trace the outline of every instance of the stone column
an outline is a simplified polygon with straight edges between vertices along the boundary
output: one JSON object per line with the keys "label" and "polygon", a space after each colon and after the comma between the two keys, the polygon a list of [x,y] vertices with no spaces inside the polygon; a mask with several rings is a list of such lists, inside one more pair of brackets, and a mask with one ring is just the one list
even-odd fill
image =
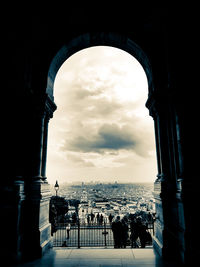
{"label": "stone column", "polygon": [[156,211],[155,234],[153,238],[153,242],[154,246],[161,255],[168,258],[177,258],[179,255],[179,250],[177,232],[176,225],[178,221],[178,212],[176,194],[176,179],[174,171],[174,155],[173,138],[172,133],[174,129],[172,129],[172,122],[171,124],[173,114],[170,111],[171,106],[170,99],[165,95],[155,94],[155,96],[151,96],[147,102],[147,106],[150,110],[150,115],[152,115],[154,119],[155,123],[156,143],[158,166],[158,173],[157,178],[154,184],[154,195],[156,203]]}
{"label": "stone column", "polygon": [[23,249],[23,254],[24,258],[29,259],[40,257],[44,254],[46,250],[52,247],[51,225],[49,222],[49,203],[51,195],[50,186],[47,181],[45,173],[46,167],[47,140],[48,126],[48,122],[49,118],[53,116],[53,113],[57,106],[45,95],[43,99],[39,99],[36,106],[38,108],[34,111],[33,130],[33,135],[31,135],[32,149],[31,153],[33,161],[32,167],[29,179],[26,179],[26,188],[25,186],[26,199],[24,207],[24,214],[23,212],[24,219],[23,232],[24,230]]}
{"label": "stone column", "polygon": [[33,180],[32,182],[26,186],[26,198],[24,210],[24,224],[23,229],[25,233],[24,236],[23,251],[23,255],[25,259],[31,259],[41,257],[46,251],[48,248],[52,247],[51,226],[49,222],[49,202],[51,195],[51,193],[49,188],[49,184],[42,181],[37,180],[37,181]]}
{"label": "stone column", "polygon": [[22,238],[23,240],[22,223],[22,217],[23,203],[25,199],[24,188],[24,181],[20,180],[16,180],[14,183],[14,189],[16,196],[17,203],[17,207],[16,212],[17,212],[16,225],[16,242],[15,257],[17,261],[20,261],[22,256],[21,248]]}
{"label": "stone column", "polygon": [[156,149],[157,161],[157,165],[158,175],[157,179],[159,179],[161,172],[161,165],[160,150],[159,142],[158,131],[157,120],[158,119],[154,118],[154,125],[155,139]]}
{"label": "stone column", "polygon": [[46,98],[45,105],[45,115],[44,122],[43,135],[43,139],[42,156],[42,161],[41,172],[42,180],[45,181],[47,180],[46,173],[46,167],[47,155],[47,151],[48,133],[48,125],[50,118],[54,117],[53,116],[53,113],[56,109],[57,108],[55,104],[50,97],[47,96]]}
{"label": "stone column", "polygon": [[44,130],[44,123],[45,115],[44,111],[39,111],[41,112],[36,113],[34,117],[33,123],[33,127],[32,132],[33,130],[33,134],[31,137],[32,140],[29,140],[33,143],[31,143],[32,149],[31,153],[32,163],[31,178],[35,180],[40,180],[42,177],[41,178],[42,159],[43,150]]}
{"label": "stone column", "polygon": [[41,172],[42,180],[45,181],[46,181],[47,177],[46,176],[46,166],[47,154],[47,150],[48,134],[48,128],[49,118],[50,120],[49,116],[46,115],[44,122],[44,128],[43,141],[42,158],[42,165]]}
{"label": "stone column", "polygon": [[[184,167],[183,157],[182,144],[181,133],[181,129],[179,121],[179,117],[177,113],[175,111],[175,121],[174,119],[175,127],[175,131],[176,147],[175,146],[176,152],[176,156],[177,154],[176,161],[176,176],[177,190],[176,194],[177,198],[177,207],[179,219],[177,225],[178,225],[179,233],[178,233],[180,252],[182,262],[185,262],[186,258],[186,249],[185,236],[187,236],[186,232],[185,221],[184,211],[183,194],[183,187]],[[191,208],[190,211],[191,213]]]}
{"label": "stone column", "polygon": [[22,215],[23,205],[25,197],[24,192],[24,181],[21,181],[22,177],[14,177],[12,183],[7,184],[0,187],[0,201],[1,223],[1,243],[2,241],[1,251],[2,255],[5,259],[8,265],[14,262],[18,262],[21,260],[22,252],[22,248],[21,246],[23,238]]}
{"label": "stone column", "polygon": [[155,200],[156,216],[156,220],[154,223],[154,229],[153,244],[156,249],[159,253],[161,255],[162,255],[163,243],[163,233],[164,225],[163,212],[163,208],[161,196],[161,189],[163,177],[164,177],[162,167],[162,161],[161,152],[162,154],[161,145],[161,140],[160,142],[161,137],[159,119],[157,114],[155,118],[154,116],[155,128],[156,147],[157,155],[157,159],[158,173],[157,178],[154,183],[154,196]]}
{"label": "stone column", "polygon": [[176,132],[177,146],[178,162],[178,172],[177,187],[180,192],[181,192],[182,188],[183,177],[184,169],[183,154],[181,141],[181,128],[180,126],[178,114],[176,112],[175,117]]}
{"label": "stone column", "polygon": [[162,162],[162,158],[161,137],[160,125],[159,112],[159,106],[154,96],[151,94],[148,99],[146,105],[149,110],[150,114],[153,118],[154,119],[155,139],[156,148],[157,162],[157,166],[158,172],[157,177],[154,183],[154,190],[153,194],[155,199],[156,219],[154,223],[154,228],[153,245],[157,252],[161,255],[163,254],[162,249],[163,251],[163,231],[164,227],[163,208],[161,194],[162,181],[164,177],[163,173]]}

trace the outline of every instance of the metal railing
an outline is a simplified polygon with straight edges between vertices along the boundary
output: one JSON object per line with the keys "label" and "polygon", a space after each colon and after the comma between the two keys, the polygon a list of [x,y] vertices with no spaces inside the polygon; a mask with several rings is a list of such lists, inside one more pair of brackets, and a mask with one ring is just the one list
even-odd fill
{"label": "metal railing", "polygon": [[[66,230],[67,223],[60,223],[56,225],[56,231],[53,235],[53,246],[56,247],[78,247],[76,248],[85,247],[114,247],[114,242],[113,233],[111,228],[111,224],[109,223],[104,222],[103,224],[85,224],[87,223],[81,224],[79,223],[75,224],[71,224],[70,230],[69,233],[69,237]],[[127,246],[130,247],[131,245],[131,235],[130,224],[129,226],[128,237],[127,242]],[[148,224],[148,231],[151,235],[151,237],[154,233],[153,224]],[[152,244],[151,242],[147,242],[148,247],[149,246],[153,245]],[[140,244],[139,239],[138,239],[137,243]]]}

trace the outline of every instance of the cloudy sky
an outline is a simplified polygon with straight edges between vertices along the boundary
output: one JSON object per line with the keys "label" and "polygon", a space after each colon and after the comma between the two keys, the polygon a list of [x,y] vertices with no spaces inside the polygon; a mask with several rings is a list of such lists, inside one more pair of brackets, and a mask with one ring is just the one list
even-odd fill
{"label": "cloudy sky", "polygon": [[112,182],[116,181],[121,182],[154,182],[156,175],[156,163],[153,120],[149,115],[145,104],[148,93],[147,79],[143,69],[136,59],[129,54],[119,49],[110,47],[100,46],[82,50],[67,59],[58,72],[56,78],[54,85],[54,95],[57,108],[49,124],[47,167],[47,175],[49,183],[55,183],[56,179],[60,183],[64,182],[91,181]]}

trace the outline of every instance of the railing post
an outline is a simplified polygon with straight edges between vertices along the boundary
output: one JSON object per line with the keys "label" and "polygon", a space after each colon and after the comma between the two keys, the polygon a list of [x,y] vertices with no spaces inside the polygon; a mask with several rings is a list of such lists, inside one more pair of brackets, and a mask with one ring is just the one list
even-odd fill
{"label": "railing post", "polygon": [[78,218],[78,248],[80,248],[80,222]]}

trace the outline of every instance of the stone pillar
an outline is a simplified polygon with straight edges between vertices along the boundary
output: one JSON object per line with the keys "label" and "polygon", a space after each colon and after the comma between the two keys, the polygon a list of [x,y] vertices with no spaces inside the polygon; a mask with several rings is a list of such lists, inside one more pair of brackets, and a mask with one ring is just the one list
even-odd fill
{"label": "stone pillar", "polygon": [[12,183],[2,186],[0,192],[0,201],[1,223],[1,240],[2,244],[1,248],[1,252],[6,261],[8,265],[14,262],[18,262],[21,260],[22,252],[23,229],[22,224],[22,213],[25,196],[24,193],[24,181],[21,181],[22,177],[15,177]]}
{"label": "stone pillar", "polygon": [[47,150],[48,134],[48,126],[49,120],[50,118],[46,115],[44,122],[44,128],[43,141],[42,158],[42,165],[41,172],[42,180],[45,181],[46,181],[47,177],[46,176],[46,166],[47,154]]}
{"label": "stone pillar", "polygon": [[[183,110],[178,109],[181,107],[178,107],[176,111],[176,116],[175,120],[176,124],[177,148],[178,160],[177,192],[177,196],[179,197],[178,207],[179,217],[179,229],[181,230],[180,235],[180,247],[182,250],[182,257],[187,266],[191,266],[195,265],[199,258],[199,240],[197,236],[197,232],[199,227],[198,213],[197,208],[197,203],[199,203],[199,189],[197,180],[199,180],[198,173],[198,158],[194,152],[196,145],[196,140],[199,138],[194,135],[199,133],[196,131],[195,133],[192,127],[194,121],[192,120],[190,116],[188,117],[191,124],[187,124],[188,127],[187,132],[184,132],[185,128],[184,127],[186,122]],[[187,153],[183,152],[187,151]]]}
{"label": "stone pillar", "polygon": [[149,110],[150,115],[152,116],[154,120],[155,140],[156,148],[157,162],[157,166],[158,172],[157,177],[154,183],[154,190],[153,194],[155,199],[156,219],[154,223],[154,228],[153,245],[157,252],[162,256],[163,244],[163,231],[164,227],[163,210],[161,195],[161,182],[163,179],[162,161],[161,152],[162,154],[161,147],[161,143],[160,139],[161,139],[160,127],[157,104],[154,96],[153,95],[149,95],[149,97],[147,101],[146,106]]}
{"label": "stone pillar", "polygon": [[160,172],[158,175],[158,180],[154,183],[156,184],[155,189],[155,193],[157,205],[157,209],[156,214],[157,212],[156,228],[155,232],[158,238],[153,241],[159,241],[157,244],[157,249],[159,243],[159,251],[163,257],[170,257],[171,251],[173,247],[170,240],[169,227],[169,222],[171,214],[171,202],[173,197],[172,192],[170,172],[170,160],[169,151],[168,128],[168,119],[166,115],[161,112],[157,115],[158,136],[160,151],[160,159],[161,163]]}
{"label": "stone pillar", "polygon": [[50,186],[47,181],[45,173],[46,167],[47,141],[48,126],[48,122],[49,118],[53,116],[53,113],[57,106],[45,95],[43,99],[40,98],[36,104],[36,109],[33,113],[32,133],[31,136],[30,144],[31,149],[30,153],[32,160],[31,171],[29,175],[26,180],[25,188],[26,200],[24,205],[23,216],[24,217],[23,224],[24,237],[23,240],[23,256],[25,259],[29,259],[41,257],[45,252],[48,248],[52,247],[51,225],[49,222],[49,204],[51,195]]}
{"label": "stone pillar", "polygon": [[22,226],[22,212],[25,198],[24,189],[24,181],[18,180],[17,179],[14,183],[14,190],[16,194],[17,204],[17,210],[16,231],[16,240],[15,259],[18,261],[20,261],[22,256],[21,245],[23,237]]}
{"label": "stone pillar", "polygon": [[171,109],[171,105],[170,98],[166,95],[156,93],[150,96],[146,105],[150,111],[150,115],[154,118],[155,126],[156,143],[158,167],[158,173],[157,178],[154,184],[154,194],[156,205],[156,210],[155,233],[153,239],[154,246],[159,253],[161,255],[167,258],[180,258],[179,233],[177,229],[177,225],[179,221],[178,207],[178,203],[176,194],[177,190],[176,177],[176,160],[174,157],[174,135],[173,137],[174,127],[173,123],[174,118],[174,114]]}
{"label": "stone pillar", "polygon": [[38,113],[34,114],[34,118],[33,123],[31,136],[32,140],[29,141],[33,142],[31,144],[32,149],[31,154],[32,167],[31,165],[31,178],[36,180],[40,180],[42,178],[41,176],[42,160],[43,150],[44,130],[44,123],[45,115],[43,111],[39,111]]}
{"label": "stone pillar", "polygon": [[156,147],[157,157],[157,163],[158,173],[157,178],[154,183],[154,192],[153,194],[155,199],[156,219],[154,223],[154,228],[153,245],[159,253],[161,255],[162,255],[163,241],[163,228],[164,224],[163,219],[163,211],[162,202],[160,196],[161,190],[162,170],[161,154],[160,147],[160,140],[159,127],[157,118],[154,118],[155,134]]}
{"label": "stone pillar", "polygon": [[158,128],[157,121],[158,120],[154,119],[154,124],[155,140],[156,148],[157,164],[158,176],[157,178],[159,179],[161,172],[161,165],[160,150],[159,141],[158,132]]}
{"label": "stone pillar", "polygon": [[175,113],[176,136],[177,142],[177,147],[178,163],[178,172],[177,187],[180,192],[182,191],[182,185],[183,179],[184,167],[182,146],[181,139],[181,129],[178,115],[179,114]]}
{"label": "stone pillar", "polygon": [[32,182],[26,185],[26,200],[24,210],[24,218],[25,216],[24,224],[24,228],[25,234],[23,246],[23,254],[25,259],[31,259],[41,257],[46,251],[48,248],[52,247],[51,226],[49,222],[49,202],[51,195],[50,189],[49,188],[49,184],[40,180],[33,180]]}

